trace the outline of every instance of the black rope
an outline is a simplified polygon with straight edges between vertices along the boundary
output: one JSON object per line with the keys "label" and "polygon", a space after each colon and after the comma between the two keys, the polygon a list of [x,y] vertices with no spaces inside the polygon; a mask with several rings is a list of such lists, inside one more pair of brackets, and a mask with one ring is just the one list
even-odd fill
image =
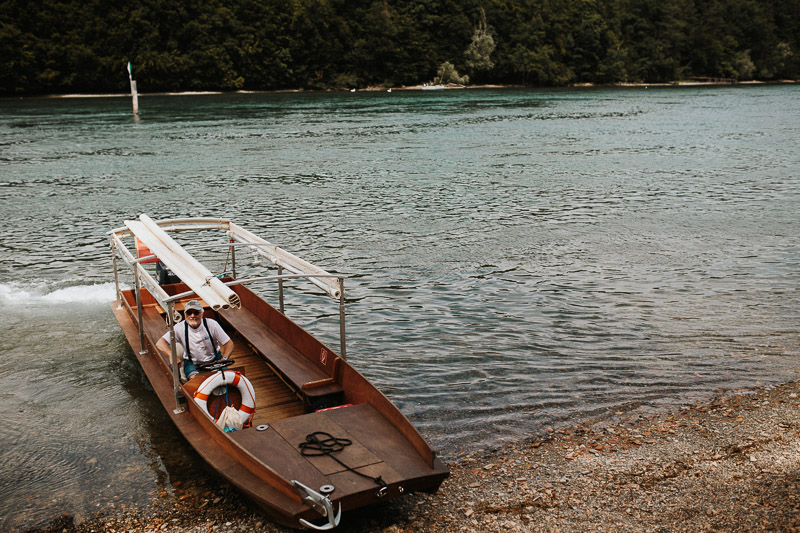
{"label": "black rope", "polygon": [[317,431],[306,436],[305,441],[298,444],[301,451],[301,455],[309,457],[327,456],[333,459],[346,469],[360,476],[373,481],[380,487],[379,494],[382,496],[388,488],[388,485],[382,480],[381,476],[373,477],[357,471],[344,463],[332,454],[342,451],[346,447],[353,443],[350,439],[334,437],[327,432]]}

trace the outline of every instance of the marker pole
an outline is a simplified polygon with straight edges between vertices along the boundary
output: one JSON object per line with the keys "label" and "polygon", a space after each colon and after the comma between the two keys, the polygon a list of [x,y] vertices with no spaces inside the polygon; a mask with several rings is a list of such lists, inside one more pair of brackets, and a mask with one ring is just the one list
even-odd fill
{"label": "marker pole", "polygon": [[131,65],[129,61],[128,66],[128,70],[129,78],[131,89],[132,100],[133,110],[133,114],[138,116],[139,112],[137,86],[136,81],[132,79],[132,74]]}

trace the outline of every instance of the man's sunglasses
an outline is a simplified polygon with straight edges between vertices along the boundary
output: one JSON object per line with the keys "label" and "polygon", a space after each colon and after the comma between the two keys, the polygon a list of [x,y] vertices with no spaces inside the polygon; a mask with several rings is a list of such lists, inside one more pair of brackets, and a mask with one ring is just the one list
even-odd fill
{"label": "man's sunglasses", "polygon": [[202,313],[198,310],[190,309],[192,310],[186,310],[185,313],[186,316],[192,316],[199,315]]}

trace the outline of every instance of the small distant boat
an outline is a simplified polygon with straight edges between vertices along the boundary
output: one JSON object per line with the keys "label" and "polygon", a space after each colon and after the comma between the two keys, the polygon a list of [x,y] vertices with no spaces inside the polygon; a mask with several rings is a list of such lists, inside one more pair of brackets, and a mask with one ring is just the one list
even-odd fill
{"label": "small distant boat", "polygon": [[422,90],[444,90],[445,86],[440,84],[432,85],[425,84],[422,86]]}
{"label": "small distant boat", "polygon": [[[291,527],[327,530],[339,525],[342,513],[417,491],[435,492],[450,472],[412,425],[394,405],[345,360],[344,277],[331,274],[287,252],[226,219],[191,218],[155,221],[144,215],[110,232],[117,298],[111,303],[116,319],[164,408],[190,445],[221,475],[277,522]],[[216,319],[235,344],[229,359],[214,362],[186,382],[180,382],[178,343],[172,338],[169,355],[158,352],[155,343],[181,319],[180,313],[190,300],[202,300],[205,317]],[[338,301],[340,313],[340,354],[324,344],[284,315],[284,281],[305,279]],[[215,232],[221,234],[207,245],[191,238],[192,248],[207,254],[215,247],[230,258],[231,271],[214,275],[170,235],[181,232],[204,238]],[[241,248],[277,266],[277,275],[237,278],[236,250]],[[244,284],[277,283],[278,308],[271,305]],[[242,428],[221,427],[217,414],[230,408],[239,415]],[[130,268],[135,286],[132,290],[120,287],[120,262]],[[155,261],[155,278],[149,269]]]}

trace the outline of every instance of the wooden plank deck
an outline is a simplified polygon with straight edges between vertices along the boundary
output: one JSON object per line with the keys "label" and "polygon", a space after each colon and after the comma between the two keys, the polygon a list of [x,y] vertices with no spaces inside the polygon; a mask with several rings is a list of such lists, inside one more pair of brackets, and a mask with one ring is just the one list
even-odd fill
{"label": "wooden plank deck", "polygon": [[302,400],[267,365],[259,355],[255,353],[241,337],[236,332],[230,332],[234,343],[234,350],[229,358],[235,360],[234,367],[243,370],[243,373],[253,385],[256,409],[252,422],[253,426],[270,423],[277,420],[304,414],[304,406]]}

